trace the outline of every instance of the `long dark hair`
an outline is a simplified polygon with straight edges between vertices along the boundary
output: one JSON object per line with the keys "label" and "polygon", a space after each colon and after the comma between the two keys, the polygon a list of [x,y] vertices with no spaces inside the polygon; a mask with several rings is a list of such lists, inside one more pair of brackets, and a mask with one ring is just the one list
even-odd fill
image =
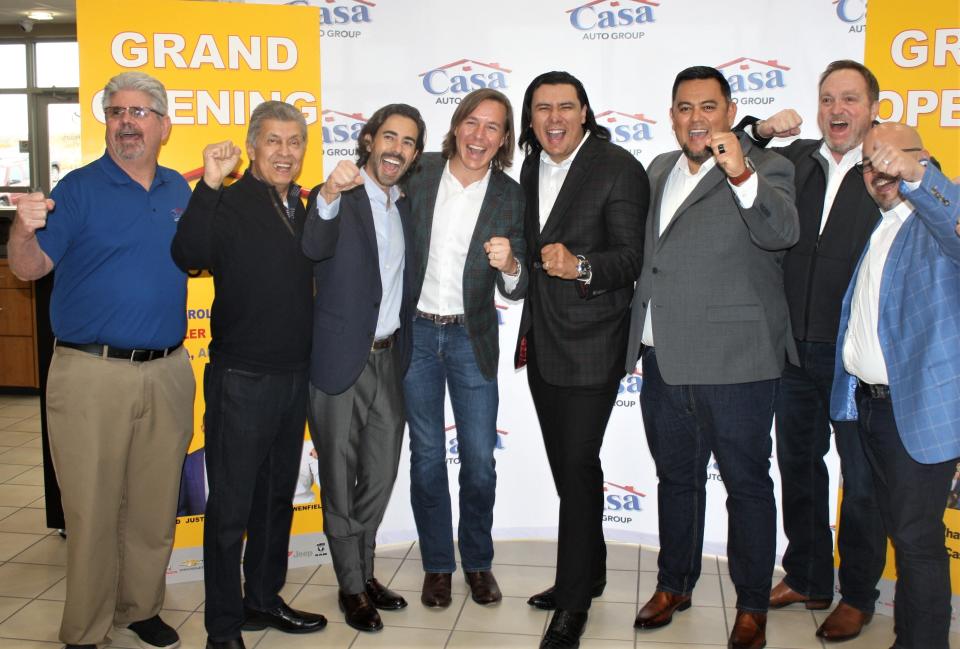
{"label": "long dark hair", "polygon": [[[415,122],[418,130],[416,145],[417,156],[422,153],[425,145],[425,134],[426,128],[425,123],[420,113],[416,108],[406,104],[399,103],[386,105],[377,110],[363,126],[358,136],[357,155],[357,166],[362,169],[370,157],[370,152],[367,148],[367,138],[372,142],[383,125],[391,116],[398,115],[408,118]],[[407,171],[400,180],[406,179],[417,164],[411,164]]]}
{"label": "long dark hair", "polygon": [[586,119],[583,125],[585,131],[602,140],[610,140],[609,130],[597,123],[583,84],[575,77],[566,71],[550,71],[537,76],[530,84],[526,90],[524,95],[521,122],[523,129],[520,134],[518,145],[524,151],[525,155],[539,154],[542,148],[534,133],[532,126],[532,101],[534,92],[542,85],[557,85],[566,84],[574,87],[580,104],[586,107]]}

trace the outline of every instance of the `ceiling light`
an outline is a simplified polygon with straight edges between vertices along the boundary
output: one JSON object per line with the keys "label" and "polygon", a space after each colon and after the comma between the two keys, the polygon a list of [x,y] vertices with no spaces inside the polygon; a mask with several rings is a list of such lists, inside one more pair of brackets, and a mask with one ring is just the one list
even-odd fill
{"label": "ceiling light", "polygon": [[44,21],[48,21],[53,20],[54,16],[53,12],[47,11],[43,11],[35,10],[37,11],[32,11],[27,14],[27,17],[33,20]]}

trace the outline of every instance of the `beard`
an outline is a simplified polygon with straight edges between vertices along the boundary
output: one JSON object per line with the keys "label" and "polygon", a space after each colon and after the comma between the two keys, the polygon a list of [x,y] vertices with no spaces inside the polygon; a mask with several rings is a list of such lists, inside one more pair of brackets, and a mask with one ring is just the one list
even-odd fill
{"label": "beard", "polygon": [[703,151],[697,152],[692,151],[686,143],[680,146],[683,154],[691,161],[697,164],[702,164],[713,157],[713,151],[708,147],[704,147]]}

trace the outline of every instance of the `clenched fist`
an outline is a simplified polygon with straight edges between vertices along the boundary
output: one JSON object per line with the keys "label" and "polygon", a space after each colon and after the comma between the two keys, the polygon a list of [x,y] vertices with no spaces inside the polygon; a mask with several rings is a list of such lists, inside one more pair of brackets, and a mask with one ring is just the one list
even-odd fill
{"label": "clenched fist", "polygon": [[228,140],[206,146],[203,151],[204,171],[203,179],[205,184],[214,189],[219,189],[226,177],[236,168],[241,156],[241,149]]}
{"label": "clenched fist", "polygon": [[48,212],[54,209],[55,203],[52,199],[47,198],[40,192],[25,194],[17,200],[16,216],[13,226],[15,235],[18,229],[20,234],[28,236],[34,234],[36,230],[45,228]]}
{"label": "clenched fist", "polygon": [[519,266],[513,255],[509,239],[505,237],[494,236],[484,243],[484,251],[486,252],[490,266],[500,271],[514,276],[519,270]]}
{"label": "clenched fist", "polygon": [[328,205],[338,198],[341,192],[346,191],[363,184],[363,179],[358,168],[355,163],[347,160],[341,160],[329,175],[326,181],[322,186],[319,192]]}

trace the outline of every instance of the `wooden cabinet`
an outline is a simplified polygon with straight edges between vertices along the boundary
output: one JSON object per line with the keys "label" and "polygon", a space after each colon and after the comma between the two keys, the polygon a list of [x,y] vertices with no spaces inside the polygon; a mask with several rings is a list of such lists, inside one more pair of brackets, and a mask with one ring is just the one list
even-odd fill
{"label": "wooden cabinet", "polygon": [[11,387],[39,387],[36,336],[35,305],[35,291],[33,283],[19,280],[10,270],[5,259],[0,259],[0,386]]}

